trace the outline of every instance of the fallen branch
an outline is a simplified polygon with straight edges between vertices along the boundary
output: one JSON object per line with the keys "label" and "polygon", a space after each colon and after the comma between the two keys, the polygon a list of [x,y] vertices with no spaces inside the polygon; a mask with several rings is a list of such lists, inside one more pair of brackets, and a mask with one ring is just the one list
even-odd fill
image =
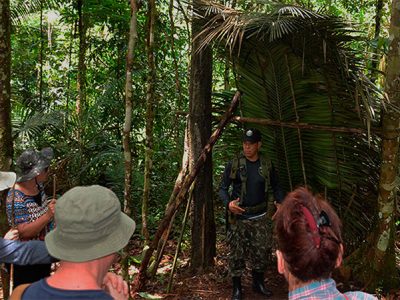
{"label": "fallen branch", "polygon": [[208,154],[211,152],[212,148],[220,136],[224,128],[229,122],[239,102],[241,92],[237,91],[234,96],[230,106],[224,115],[217,128],[211,136],[208,142],[204,147],[192,170],[185,178],[181,188],[178,193],[175,201],[171,202],[167,209],[164,217],[160,223],[154,237],[145,254],[139,269],[139,272],[134,281],[133,286],[133,291],[136,292],[141,290],[145,283],[146,279],[146,270],[151,257],[165,229],[169,224],[171,219],[175,212],[183,202],[190,187],[199,172],[204,164]]}

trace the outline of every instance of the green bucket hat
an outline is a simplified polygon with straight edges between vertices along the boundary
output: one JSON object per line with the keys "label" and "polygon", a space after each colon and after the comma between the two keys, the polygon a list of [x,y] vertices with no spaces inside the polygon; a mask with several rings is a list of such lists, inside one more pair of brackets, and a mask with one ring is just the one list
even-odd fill
{"label": "green bucket hat", "polygon": [[16,174],[13,172],[8,172],[0,171],[0,191],[4,190],[13,186],[16,180]]}
{"label": "green bucket hat", "polygon": [[49,167],[54,155],[52,148],[48,147],[43,149],[39,152],[32,149],[25,150],[18,158],[16,164],[19,170],[18,175],[17,182],[24,182],[36,177],[44,170]]}
{"label": "green bucket hat", "polygon": [[116,252],[125,247],[129,241],[135,229],[135,222],[121,211],[120,201],[113,191],[101,186],[94,185],[92,186],[84,186],[72,188],[68,191],[57,201],[55,209],[55,220],[57,224],[56,228],[45,236],[45,242],[50,255],[61,260],[73,262],[81,262],[93,260]]}

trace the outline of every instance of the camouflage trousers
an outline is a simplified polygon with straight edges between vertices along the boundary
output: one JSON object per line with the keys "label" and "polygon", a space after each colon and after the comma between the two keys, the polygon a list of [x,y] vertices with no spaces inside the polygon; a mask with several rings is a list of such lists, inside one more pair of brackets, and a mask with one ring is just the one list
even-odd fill
{"label": "camouflage trousers", "polygon": [[229,266],[231,277],[241,276],[245,269],[245,265],[246,259],[249,263],[249,267],[253,270],[259,272],[264,272],[270,258],[272,243],[272,234],[271,229],[272,225],[270,219],[266,215],[256,220],[237,220],[235,224],[231,224],[227,234],[227,239],[229,247]]}

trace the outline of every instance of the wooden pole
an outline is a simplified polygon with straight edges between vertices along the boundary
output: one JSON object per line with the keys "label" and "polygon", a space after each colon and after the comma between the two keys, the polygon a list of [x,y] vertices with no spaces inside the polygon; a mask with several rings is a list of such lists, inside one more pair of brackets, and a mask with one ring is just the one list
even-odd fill
{"label": "wooden pole", "polygon": [[56,174],[53,174],[53,195],[52,199],[56,199]]}
{"label": "wooden pole", "polygon": [[[169,279],[167,288],[167,292],[168,294],[171,292],[174,274],[175,273],[178,256],[181,248],[181,245],[185,229],[187,222],[187,218],[189,214],[189,210],[192,198],[192,190],[189,194],[189,198],[187,202],[185,213],[182,222],[181,230],[175,254],[171,271]],[[193,190],[193,188],[190,189]]]}
{"label": "wooden pole", "polygon": [[[15,182],[14,185],[12,187],[12,196],[11,205],[12,203],[11,212],[11,228],[14,229],[16,228],[15,221],[15,206],[14,208],[15,202]],[[13,290],[13,286],[14,268],[14,264],[10,264],[10,278],[9,291],[9,295],[4,295],[4,297],[5,299],[9,297],[11,294]]]}
{"label": "wooden pole", "polygon": [[134,281],[133,286],[133,292],[137,292],[141,290],[145,283],[146,279],[146,273],[147,267],[153,252],[157,245],[165,229],[169,224],[171,219],[175,212],[183,202],[188,191],[191,185],[199,172],[212,148],[222,133],[223,129],[230,121],[239,102],[241,93],[237,91],[234,96],[230,106],[224,115],[217,128],[211,136],[208,142],[204,147],[192,170],[185,178],[182,187],[179,191],[176,198],[167,209],[164,217],[160,222],[156,233],[145,254],[139,269],[139,272]]}
{"label": "wooden pole", "polygon": [[356,134],[367,134],[367,129],[356,128],[340,127],[321,125],[317,125],[299,122],[286,122],[260,118],[242,117],[236,116],[231,119],[243,123],[253,123],[263,125],[277,126],[298,129],[296,128],[311,130],[317,130],[331,132],[353,133]]}
{"label": "wooden pole", "polygon": [[[233,116],[231,120],[243,123],[253,123],[262,125],[267,126],[275,126],[291,128],[299,129],[312,130],[322,131],[329,132],[337,132],[359,134],[368,134],[368,130],[361,128],[355,128],[340,126],[331,126],[312,124],[300,122],[287,122],[283,121],[260,118]],[[371,133],[373,133],[379,136],[381,135],[381,129],[375,127],[370,129]],[[179,115],[187,116],[187,112],[179,111],[175,113]],[[391,130],[393,133],[400,132],[400,128],[395,128]],[[213,110],[213,112],[217,112],[221,110]]]}

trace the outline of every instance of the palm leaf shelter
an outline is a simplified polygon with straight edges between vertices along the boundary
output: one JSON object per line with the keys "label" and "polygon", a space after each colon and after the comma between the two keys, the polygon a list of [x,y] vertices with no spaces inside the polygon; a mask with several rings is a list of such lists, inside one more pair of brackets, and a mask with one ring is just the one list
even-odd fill
{"label": "palm leaf shelter", "polygon": [[263,135],[263,150],[277,167],[284,190],[289,191],[299,185],[308,185],[315,191],[324,194],[334,206],[343,221],[347,247],[360,244],[372,227],[376,205],[380,158],[378,145],[379,137],[374,129],[379,126],[375,113],[380,110],[383,102],[379,92],[363,73],[365,69],[362,53],[355,51],[351,46],[360,40],[358,33],[340,18],[324,15],[294,6],[269,7],[269,12],[257,13],[242,12],[216,4],[205,3],[198,12],[210,20],[197,38],[203,39],[202,48],[213,43],[223,48],[230,58],[235,75],[237,89],[242,92],[240,116],[233,118],[239,122],[260,129]]}

